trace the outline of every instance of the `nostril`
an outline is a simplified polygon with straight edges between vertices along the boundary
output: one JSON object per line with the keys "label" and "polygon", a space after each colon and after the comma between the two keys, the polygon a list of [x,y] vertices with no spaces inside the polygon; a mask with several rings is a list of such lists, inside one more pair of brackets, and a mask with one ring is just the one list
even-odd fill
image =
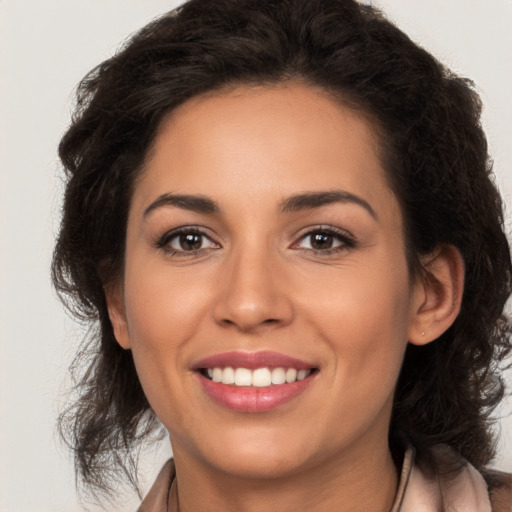
{"label": "nostril", "polygon": [[255,290],[256,286],[251,287],[236,283],[231,287],[221,291],[214,305],[213,315],[217,323],[225,327],[235,327],[241,331],[247,332],[257,330],[263,327],[270,328],[289,324],[293,318],[293,308],[287,294],[278,294],[270,290],[266,292]]}
{"label": "nostril", "polygon": [[226,327],[231,327],[233,326],[238,329],[245,332],[250,332],[257,331],[261,329],[269,328],[280,325],[280,320],[276,318],[261,319],[249,318],[239,318],[233,319],[229,318],[225,318],[220,322]]}

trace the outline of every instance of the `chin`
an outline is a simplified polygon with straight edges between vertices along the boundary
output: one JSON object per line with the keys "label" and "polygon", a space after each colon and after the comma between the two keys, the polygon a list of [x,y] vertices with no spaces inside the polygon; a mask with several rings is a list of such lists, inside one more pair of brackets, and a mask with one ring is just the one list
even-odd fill
{"label": "chin", "polygon": [[283,478],[299,472],[307,466],[307,454],[304,449],[298,447],[307,446],[306,441],[295,440],[289,436],[274,434],[269,435],[269,431],[265,428],[266,432],[249,434],[248,432],[228,435],[223,439],[219,439],[215,446],[203,451],[204,457],[210,465],[216,467],[224,473],[234,476],[250,479],[270,479]]}
{"label": "chin", "polygon": [[264,450],[255,450],[248,453],[233,452],[229,454],[225,453],[223,457],[219,457],[216,461],[217,467],[224,472],[236,477],[254,480],[267,479],[278,479],[285,478],[298,473],[305,469],[306,462],[303,458],[299,458],[298,454],[272,453],[262,453]]}

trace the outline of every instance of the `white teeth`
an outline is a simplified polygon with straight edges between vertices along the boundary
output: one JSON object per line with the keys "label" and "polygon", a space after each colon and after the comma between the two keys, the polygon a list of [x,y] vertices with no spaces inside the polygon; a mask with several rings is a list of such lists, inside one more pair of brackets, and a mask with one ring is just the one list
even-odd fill
{"label": "white teeth", "polygon": [[252,370],[244,368],[236,368],[228,367],[224,368],[217,367],[213,368],[208,368],[206,372],[209,378],[214,382],[229,385],[243,386],[266,387],[273,385],[280,385],[303,380],[310,375],[311,370],[288,368],[279,367],[272,369],[265,367]]}
{"label": "white teeth", "polygon": [[235,370],[234,377],[234,384],[238,386],[251,386],[252,382],[252,374],[251,370],[243,368],[238,368]]}
{"label": "white teeth", "polygon": [[286,372],[286,382],[289,383],[293,382],[296,380],[297,374],[297,370],[293,368],[289,368]]}
{"label": "white teeth", "polygon": [[260,368],[252,371],[252,385],[256,387],[267,387],[272,384],[271,373],[268,368]]}
{"label": "white teeth", "polygon": [[308,370],[307,370],[302,369],[297,372],[297,380],[300,381],[304,379],[309,373]]}
{"label": "white teeth", "polygon": [[272,370],[272,374],[271,378],[272,384],[278,384],[276,385],[284,384],[286,381],[286,373],[284,368],[276,368]]}
{"label": "white teeth", "polygon": [[226,384],[231,384],[235,383],[235,372],[232,367],[228,367],[223,370],[221,383]]}
{"label": "white teeth", "polygon": [[214,368],[212,378],[213,382],[220,382],[222,381],[222,377],[223,371],[221,368]]}

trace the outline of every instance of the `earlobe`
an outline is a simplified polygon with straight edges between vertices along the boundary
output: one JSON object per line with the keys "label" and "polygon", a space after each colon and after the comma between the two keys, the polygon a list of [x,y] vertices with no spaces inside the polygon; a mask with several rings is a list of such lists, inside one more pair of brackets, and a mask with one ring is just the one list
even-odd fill
{"label": "earlobe", "polygon": [[105,287],[105,294],[110,321],[112,325],[115,337],[120,346],[125,349],[129,349],[131,347],[130,342],[125,310],[123,296],[122,287],[120,283],[111,283]]}
{"label": "earlobe", "polygon": [[422,259],[423,275],[419,277],[415,287],[413,310],[413,316],[409,331],[409,342],[416,345],[424,345],[438,338],[452,325],[459,313],[462,300],[464,285],[464,262],[458,249],[451,245],[447,245],[438,248],[434,253]]}

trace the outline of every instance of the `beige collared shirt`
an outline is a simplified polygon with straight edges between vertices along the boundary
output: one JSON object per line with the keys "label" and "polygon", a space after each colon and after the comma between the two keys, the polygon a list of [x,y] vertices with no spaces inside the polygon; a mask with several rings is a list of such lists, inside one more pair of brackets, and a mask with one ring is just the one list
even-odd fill
{"label": "beige collared shirt", "polygon": [[[393,507],[390,512],[493,512],[490,501],[487,486],[481,474],[467,462],[454,477],[443,477],[439,475],[426,475],[414,461],[414,448],[407,448],[404,458],[398,490]],[[174,463],[171,458],[163,467],[154,484],[141,505],[137,512],[178,512],[177,492],[176,492]],[[447,446],[440,446],[435,449],[435,456],[443,457],[451,452]],[[507,503],[501,510],[508,512],[512,512],[512,500],[509,508]]]}

